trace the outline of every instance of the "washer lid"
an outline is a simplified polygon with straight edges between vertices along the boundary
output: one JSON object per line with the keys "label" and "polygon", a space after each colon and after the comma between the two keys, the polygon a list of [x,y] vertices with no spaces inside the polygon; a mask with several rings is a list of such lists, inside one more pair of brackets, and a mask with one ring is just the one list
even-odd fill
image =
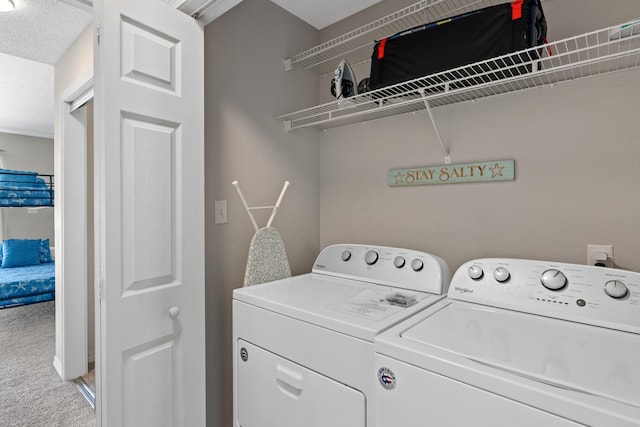
{"label": "washer lid", "polygon": [[322,274],[311,273],[303,275],[254,286],[234,290],[233,298],[240,301],[339,332],[372,342],[376,335],[435,302],[444,298],[443,296],[354,280],[328,276]]}
{"label": "washer lid", "polygon": [[429,346],[455,353],[467,359],[543,383],[566,389],[608,398],[618,402],[640,407],[640,365],[637,360],[640,353],[640,335],[539,316],[463,302],[452,301],[439,310],[433,309],[429,316],[401,333],[396,342],[405,341],[400,346],[417,351],[428,352]]}

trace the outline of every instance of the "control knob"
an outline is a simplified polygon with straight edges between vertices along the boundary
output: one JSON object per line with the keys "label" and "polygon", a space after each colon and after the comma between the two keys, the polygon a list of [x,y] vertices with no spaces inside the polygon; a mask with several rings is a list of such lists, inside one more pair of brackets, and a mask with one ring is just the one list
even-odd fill
{"label": "control knob", "polygon": [[622,282],[618,280],[611,280],[606,282],[604,286],[604,290],[606,294],[613,298],[621,298],[625,297],[628,293],[628,289],[626,285]]}
{"label": "control knob", "polygon": [[469,277],[474,280],[478,280],[482,278],[484,274],[482,267],[478,265],[473,265],[469,267],[468,272]]}
{"label": "control knob", "polygon": [[557,291],[563,289],[567,283],[567,279],[565,275],[560,271],[556,269],[548,269],[542,273],[540,280],[544,287],[550,290]]}
{"label": "control knob", "polygon": [[405,258],[401,256],[397,256],[394,260],[394,264],[396,268],[401,268],[405,266],[406,262]]}
{"label": "control knob", "polygon": [[417,272],[422,270],[424,266],[424,264],[422,260],[415,258],[417,259],[413,259],[411,263],[411,268],[415,271]]}
{"label": "control knob", "polygon": [[378,261],[379,255],[375,250],[369,250],[365,255],[364,259],[367,265],[372,265],[376,263]]}
{"label": "control knob", "polygon": [[510,278],[510,274],[508,270],[503,267],[499,267],[494,270],[494,271],[493,275],[496,281],[501,282],[505,282]]}
{"label": "control knob", "polygon": [[351,252],[348,250],[344,250],[341,255],[341,259],[346,262],[346,261],[350,260],[351,256]]}

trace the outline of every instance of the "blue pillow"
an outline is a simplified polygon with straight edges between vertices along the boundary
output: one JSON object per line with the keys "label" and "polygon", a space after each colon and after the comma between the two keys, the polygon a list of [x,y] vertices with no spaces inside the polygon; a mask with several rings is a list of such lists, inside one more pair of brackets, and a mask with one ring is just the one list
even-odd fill
{"label": "blue pillow", "polygon": [[[49,239],[41,239],[40,241],[39,254],[40,259],[40,263],[52,263],[53,261],[50,250]],[[2,253],[0,250],[0,262],[1,264]]]}
{"label": "blue pillow", "polygon": [[3,241],[2,247],[3,255],[2,264],[2,268],[6,268],[41,264],[40,263],[40,247],[41,243],[39,239],[11,239]]}

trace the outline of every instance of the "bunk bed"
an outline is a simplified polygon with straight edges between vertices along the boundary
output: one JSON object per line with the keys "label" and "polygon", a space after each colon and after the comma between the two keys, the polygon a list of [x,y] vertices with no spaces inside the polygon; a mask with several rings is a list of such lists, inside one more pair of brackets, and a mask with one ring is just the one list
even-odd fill
{"label": "bunk bed", "polygon": [[0,308],[53,300],[55,289],[55,266],[49,246],[49,239],[6,239],[0,246]]}
{"label": "bunk bed", "polygon": [[[55,296],[55,266],[49,244],[49,239],[8,239],[0,242],[0,308],[29,304],[53,300]],[[12,207],[35,208],[54,207],[54,188],[53,175],[41,174],[33,172],[4,169],[0,169],[0,207]]]}
{"label": "bunk bed", "polygon": [[21,171],[5,169],[0,169],[0,207],[52,207],[54,204],[54,188],[53,175],[45,174],[39,174],[35,172]]}

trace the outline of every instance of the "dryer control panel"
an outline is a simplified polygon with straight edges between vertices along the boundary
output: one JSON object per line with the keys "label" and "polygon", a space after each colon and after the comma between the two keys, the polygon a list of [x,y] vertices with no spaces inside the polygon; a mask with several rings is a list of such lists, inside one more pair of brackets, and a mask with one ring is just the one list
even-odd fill
{"label": "dryer control panel", "polygon": [[448,293],[450,299],[465,301],[588,324],[601,326],[640,334],[640,273],[610,268],[554,262],[516,259],[502,259],[492,258],[472,260],[462,265],[453,276]]}
{"label": "dryer control panel", "polygon": [[440,295],[446,293],[450,279],[450,271],[444,260],[437,256],[427,253],[413,250],[379,246],[339,244],[326,247],[319,255],[314,263],[313,272],[333,276],[365,281],[373,283]]}

